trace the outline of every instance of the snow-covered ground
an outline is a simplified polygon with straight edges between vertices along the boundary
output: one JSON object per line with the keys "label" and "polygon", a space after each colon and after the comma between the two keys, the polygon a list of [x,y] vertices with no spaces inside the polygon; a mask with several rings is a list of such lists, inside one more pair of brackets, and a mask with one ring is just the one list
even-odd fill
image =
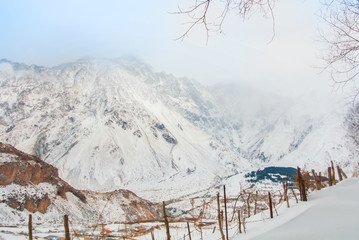
{"label": "snow-covered ground", "polygon": [[288,210],[284,205],[279,211],[279,216],[265,222],[261,222],[257,224],[248,224],[247,233],[233,238],[233,240],[237,239],[246,240],[252,239],[259,240],[270,240],[274,239],[278,240],[315,239],[335,240],[340,239],[359,239],[359,230],[358,226],[359,212],[359,178],[351,178],[339,183],[333,187],[322,189],[321,191],[315,192],[309,195],[308,202],[302,202],[295,204]]}
{"label": "snow-covered ground", "polygon": [[[278,215],[274,214],[274,218],[270,220],[268,210],[265,211],[246,219],[246,233],[238,234],[238,226],[236,221],[229,224],[229,239],[234,240],[254,240],[277,239],[275,240],[289,239],[293,240],[300,239],[323,239],[327,240],[334,239],[358,239],[359,233],[359,229],[357,226],[359,214],[359,178],[350,178],[339,183],[335,186],[327,188],[311,193],[308,198],[308,202],[302,202],[296,203],[293,199],[290,203],[290,209],[284,203],[277,205]],[[166,232],[163,223],[157,222],[152,223],[136,224],[133,225],[115,224],[104,225],[104,229],[110,230],[112,235],[119,236],[123,236],[125,229],[147,229],[154,228],[154,239],[166,239]],[[27,239],[27,226],[12,227],[0,227],[0,239]],[[38,225],[34,227],[34,236],[42,238],[49,235],[55,235],[60,237],[64,235],[62,225],[55,226]],[[188,239],[186,222],[181,222],[177,223],[170,223],[170,227],[171,239]],[[217,223],[214,219],[215,224],[202,228],[202,238],[208,240],[216,240],[221,238],[218,229]],[[71,230],[79,233],[84,230],[88,233],[95,233],[100,235],[101,227],[96,229],[89,227],[79,226],[71,224]],[[201,233],[190,223],[192,239],[201,239]],[[139,237],[134,231],[132,239],[152,239],[149,233]],[[84,236],[77,239],[85,239]]]}

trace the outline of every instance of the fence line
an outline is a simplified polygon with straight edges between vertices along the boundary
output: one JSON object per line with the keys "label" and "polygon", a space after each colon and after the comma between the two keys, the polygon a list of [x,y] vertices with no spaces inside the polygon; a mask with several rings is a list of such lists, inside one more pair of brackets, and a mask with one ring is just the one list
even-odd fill
{"label": "fence line", "polygon": [[[192,239],[192,234],[199,233],[202,240],[203,236],[203,231],[209,227],[213,228],[212,234],[217,234],[220,240],[229,239],[229,229],[233,235],[241,234],[246,232],[246,224],[265,221],[274,218],[273,207],[278,217],[277,207],[281,208],[285,201],[290,209],[289,200],[294,198],[298,204],[297,194],[293,191],[298,188],[301,201],[308,201],[306,196],[309,191],[320,190],[325,187],[334,185],[339,181],[347,177],[343,170],[337,165],[336,169],[331,161],[331,166],[327,168],[328,178],[323,178],[320,171],[318,176],[314,170],[308,171],[303,170],[298,167],[297,170],[296,180],[288,184],[289,180],[288,175],[286,180],[282,182],[283,188],[279,193],[269,191],[267,194],[260,190],[255,188],[247,189],[242,189],[236,198],[227,198],[225,185],[223,188],[223,197],[221,198],[219,191],[216,196],[201,199],[202,203],[195,207],[195,199],[191,199],[192,208],[185,212],[192,217],[189,219],[184,216],[181,218],[171,218],[166,207],[165,202],[162,202],[163,212],[163,219],[159,219],[158,222],[165,222],[145,230],[139,231],[137,235],[130,229],[123,230],[123,238],[129,238],[150,233],[151,239],[155,239],[154,234],[154,230],[162,229],[165,225],[167,240],[171,240],[170,229],[175,227],[170,224],[185,222],[187,224],[184,228],[186,232],[179,239]],[[69,220],[67,215],[64,215],[65,240],[69,240],[71,235],[79,238],[80,235],[74,230],[70,220],[71,229],[69,229]],[[96,236],[95,231],[100,224],[96,224],[92,229],[92,235],[99,239],[104,239],[108,237],[122,237],[106,234],[101,234]],[[33,236],[32,218],[30,213],[28,228],[28,238],[32,240]],[[261,214],[260,220],[246,220],[253,215]],[[227,206],[233,211],[232,218],[228,219]],[[337,170],[338,181],[335,178],[335,169]],[[194,229],[190,230],[190,223],[194,225]],[[292,197],[288,193],[288,189],[291,189]],[[239,217],[234,222],[236,212]],[[225,225],[226,231],[222,231]],[[269,209],[269,216],[266,214]],[[224,207],[224,214],[223,212],[222,207]],[[213,214],[217,211],[217,215]],[[236,229],[233,234],[233,229]]]}

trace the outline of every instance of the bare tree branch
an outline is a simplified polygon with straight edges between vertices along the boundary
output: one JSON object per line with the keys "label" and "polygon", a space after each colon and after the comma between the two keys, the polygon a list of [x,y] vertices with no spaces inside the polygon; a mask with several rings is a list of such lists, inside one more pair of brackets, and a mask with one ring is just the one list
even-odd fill
{"label": "bare tree branch", "polygon": [[[247,19],[250,15],[255,13],[259,11],[262,16],[266,17],[270,15],[272,22],[273,35],[270,42],[274,39],[275,35],[275,19],[273,9],[274,4],[276,0],[204,0],[195,0],[193,5],[185,8],[184,9],[179,7],[177,12],[174,12],[174,14],[179,14],[186,15],[191,20],[187,22],[189,26],[183,34],[175,40],[182,40],[186,37],[188,37],[189,33],[197,26],[203,27],[206,32],[208,41],[210,31],[218,32],[219,33],[223,33],[223,25],[229,13],[233,10],[241,19]],[[215,2],[218,5],[214,5]]]}
{"label": "bare tree branch", "polygon": [[322,14],[322,18],[329,28],[329,30],[322,35],[322,39],[326,42],[328,47],[325,56],[323,57],[327,64],[325,69],[330,71],[333,81],[343,87],[351,83],[355,89],[359,75],[359,0],[331,0],[324,3],[325,8]]}

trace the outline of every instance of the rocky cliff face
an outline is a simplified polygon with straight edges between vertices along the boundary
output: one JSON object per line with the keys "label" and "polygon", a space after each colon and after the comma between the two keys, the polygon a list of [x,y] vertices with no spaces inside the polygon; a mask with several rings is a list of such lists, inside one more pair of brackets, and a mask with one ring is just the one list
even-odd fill
{"label": "rocky cliff face", "polygon": [[54,218],[50,221],[55,221],[61,218],[63,214],[67,214],[78,221],[125,221],[134,221],[157,220],[160,212],[160,206],[138,197],[133,193],[127,190],[119,190],[107,193],[99,193],[88,191],[81,191],[74,188],[64,181],[58,176],[58,170],[54,167],[38,158],[20,151],[12,146],[0,142],[0,187],[1,197],[0,218],[6,222],[13,222],[17,223],[22,220],[26,219],[27,213],[35,213],[39,222],[49,218]]}

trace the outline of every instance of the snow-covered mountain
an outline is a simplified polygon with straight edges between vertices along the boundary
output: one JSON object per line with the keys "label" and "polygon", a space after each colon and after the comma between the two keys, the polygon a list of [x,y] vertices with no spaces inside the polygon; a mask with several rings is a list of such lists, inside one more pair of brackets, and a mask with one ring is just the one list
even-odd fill
{"label": "snow-covered mountain", "polygon": [[59,169],[60,175],[72,185],[78,188],[105,191],[124,187],[136,190],[145,190],[151,188],[171,189],[175,185],[179,192],[195,181],[197,189],[205,188],[214,184],[221,178],[247,169],[249,165],[247,161],[232,151],[210,134],[193,123],[205,122],[214,126],[219,122],[217,110],[207,93],[198,83],[184,79],[177,79],[170,75],[153,73],[145,64],[124,60],[111,61],[99,60],[84,60],[52,68],[45,68],[2,61],[0,84],[1,88],[0,111],[0,132],[1,140],[29,153],[33,153]]}
{"label": "snow-covered mountain", "polygon": [[221,136],[225,141],[239,152],[253,164],[259,168],[266,166],[297,166],[320,169],[329,166],[331,160],[348,167],[352,170],[351,162],[357,153],[358,145],[347,136],[353,134],[353,120],[348,121],[348,117],[353,115],[352,101],[334,93],[328,94],[321,92],[309,92],[305,95],[293,98],[278,96],[243,86],[228,85],[224,86],[216,86],[212,90],[218,105],[227,109],[226,117],[234,127],[231,135]]}
{"label": "snow-covered mountain", "polygon": [[97,60],[85,59],[51,68],[25,65],[4,60],[0,62],[0,135],[1,141],[11,144],[28,153],[32,153],[58,168],[61,177],[77,188],[104,191],[127,188],[151,198],[158,192],[164,193],[167,199],[220,184],[222,179],[268,165],[280,165],[318,167],[326,166],[331,159],[349,165],[352,147],[347,144],[347,127],[344,120],[349,107],[339,101],[325,104],[328,108],[324,108],[311,98],[291,100],[270,96],[236,86],[219,86],[207,88],[194,81],[162,73],[154,73],[148,65],[135,60]]}

